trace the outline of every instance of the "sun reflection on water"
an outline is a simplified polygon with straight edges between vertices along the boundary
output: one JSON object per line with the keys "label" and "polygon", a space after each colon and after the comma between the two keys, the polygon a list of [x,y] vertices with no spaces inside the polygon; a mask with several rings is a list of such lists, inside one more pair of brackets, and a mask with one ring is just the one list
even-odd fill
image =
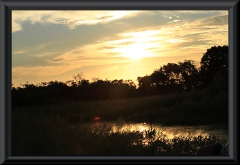
{"label": "sun reflection on water", "polygon": [[[117,125],[113,125],[112,127],[112,131],[110,131],[114,133],[117,132],[133,132],[137,131],[139,132],[150,131],[154,129],[156,132],[156,134],[164,134],[166,135],[168,139],[172,139],[175,137],[180,137],[178,136],[187,137],[193,136],[194,137],[201,136],[205,137],[215,133],[213,131],[209,131],[199,128],[200,129],[196,129],[196,127],[186,127],[178,126],[170,127],[166,127],[158,125],[151,125],[144,123],[139,123],[137,124],[131,124]],[[215,132],[217,135],[217,132],[220,134],[223,134],[221,133],[218,131],[216,131]]]}
{"label": "sun reflection on water", "polygon": [[[155,125],[144,123],[132,123],[128,124],[124,123],[119,124],[115,123],[103,122],[98,121],[100,120],[96,120],[94,124],[88,127],[91,129],[97,131],[102,130],[100,131],[105,131],[109,133],[126,133],[130,132],[131,133],[138,132],[142,134],[142,144],[147,145],[148,145],[152,142],[158,139],[166,139],[170,140],[176,138],[180,138],[185,137],[183,138],[192,137],[196,137],[200,136],[204,137],[215,136],[219,137],[221,139],[228,139],[228,130],[221,127],[217,128],[214,128],[214,126],[165,126],[154,124]],[[132,145],[137,145],[133,143]]]}

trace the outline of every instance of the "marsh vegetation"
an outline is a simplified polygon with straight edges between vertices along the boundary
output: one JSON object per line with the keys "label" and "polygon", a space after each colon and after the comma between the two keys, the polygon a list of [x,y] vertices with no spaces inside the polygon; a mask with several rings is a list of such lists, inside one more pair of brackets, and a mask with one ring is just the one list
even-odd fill
{"label": "marsh vegetation", "polygon": [[228,139],[213,135],[206,135],[185,136],[181,135],[173,138],[169,138],[168,134],[160,131],[156,131],[157,128],[127,131],[125,130],[113,131],[113,125],[109,124],[104,127],[99,127],[99,125],[109,122],[120,125],[135,123],[146,123],[165,126],[189,126],[206,125],[210,127],[214,124],[226,125],[220,129],[227,131],[227,122],[228,114],[227,95],[222,93],[215,96],[207,97],[205,91],[200,92],[193,92],[181,94],[172,94],[164,96],[156,96],[134,99],[125,99],[112,101],[78,102],[67,103],[43,106],[32,106],[15,108],[13,112],[12,125],[12,137],[13,155],[159,155],[163,154],[172,155],[178,155],[185,154],[190,155],[196,152],[197,147],[217,142],[225,144]]}

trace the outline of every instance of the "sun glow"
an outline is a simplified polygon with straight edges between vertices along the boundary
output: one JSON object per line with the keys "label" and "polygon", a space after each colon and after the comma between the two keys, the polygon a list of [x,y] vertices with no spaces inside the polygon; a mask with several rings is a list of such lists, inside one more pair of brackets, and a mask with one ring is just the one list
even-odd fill
{"label": "sun glow", "polygon": [[129,58],[135,60],[142,59],[140,58],[151,56],[151,53],[147,50],[146,46],[147,45],[142,42],[136,42],[136,43],[126,46],[122,48],[121,47],[120,53],[121,51],[121,56]]}
{"label": "sun glow", "polygon": [[113,51],[119,53],[120,55],[121,56],[129,58],[133,60],[136,60],[147,57],[152,57],[157,55],[153,53],[155,52],[154,51],[159,45],[159,39],[156,35],[160,32],[159,31],[149,30],[145,31],[135,32],[128,33],[125,33],[121,35],[122,39],[113,41],[112,43],[119,46],[115,48],[114,47]]}

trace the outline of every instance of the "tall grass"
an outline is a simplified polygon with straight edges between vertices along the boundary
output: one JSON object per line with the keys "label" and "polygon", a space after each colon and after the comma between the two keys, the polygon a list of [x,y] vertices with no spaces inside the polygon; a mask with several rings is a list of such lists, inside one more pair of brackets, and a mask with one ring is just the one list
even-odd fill
{"label": "tall grass", "polygon": [[[154,129],[149,131],[139,132],[120,132],[110,133],[107,131],[102,130],[94,131],[90,130],[86,127],[81,127],[77,124],[68,124],[68,122],[59,116],[40,117],[35,114],[27,119],[22,120],[14,118],[13,122],[12,143],[12,155],[34,155],[38,156],[51,155],[81,155],[79,156],[88,155],[122,155],[120,156],[136,155],[193,155],[196,151],[198,147],[219,142],[226,145],[226,140],[215,137],[176,137],[169,140],[165,134],[157,133]],[[26,112],[21,112],[23,116],[27,116]]]}
{"label": "tall grass", "polygon": [[65,119],[87,122],[85,121],[91,121],[94,117],[99,116],[101,120],[108,121],[115,120],[119,118],[123,119],[127,122],[156,122],[165,125],[184,125],[205,124],[228,123],[228,97],[226,93],[220,93],[214,96],[209,96],[205,90],[201,92],[193,92],[177,94],[171,94],[163,96],[156,96],[128,99],[113,100],[101,101],[83,102],[61,103],[53,105],[39,106],[35,106],[16,108],[13,109],[13,113],[21,111],[37,114],[41,116],[59,115]]}
{"label": "tall grass", "polygon": [[[158,155],[165,154],[169,155],[188,154],[194,154],[198,146],[206,145],[220,141],[224,144],[226,141],[212,137],[177,137],[173,139],[167,139],[165,135],[157,135],[153,130],[144,134],[140,132],[125,132],[111,133],[104,131],[93,132],[86,127],[81,127],[77,124],[69,124],[76,122],[84,123],[92,121],[96,116],[100,117],[102,121],[144,122],[156,123],[160,123],[164,125],[187,125],[227,123],[228,105],[228,99],[226,93],[220,93],[214,96],[209,96],[205,90],[201,92],[195,92],[138,98],[117,100],[84,102],[60,103],[55,105],[37,106],[14,108],[12,114],[12,147],[13,155]],[[143,142],[146,138],[145,134],[149,136],[148,141],[148,145],[144,145]]]}

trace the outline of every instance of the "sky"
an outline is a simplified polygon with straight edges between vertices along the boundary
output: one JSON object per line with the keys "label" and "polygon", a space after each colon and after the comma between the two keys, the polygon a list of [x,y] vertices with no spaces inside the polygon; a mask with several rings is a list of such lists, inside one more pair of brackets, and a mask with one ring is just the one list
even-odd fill
{"label": "sky", "polygon": [[129,10],[125,11],[121,10],[66,10],[62,11],[54,10],[37,10],[33,11],[29,10],[12,10],[12,82],[14,86],[19,86],[26,83],[35,84],[43,82],[56,81],[54,80],[65,82],[69,80],[73,80],[73,75],[81,74],[83,78],[93,82],[96,77],[103,80],[113,80],[115,79],[132,80],[137,84],[137,77],[142,77],[146,75],[150,75],[155,70],[166,64],[182,62],[185,60],[194,60],[198,66],[204,53],[213,46],[221,45],[228,45],[228,10],[207,10],[203,11],[197,10],[190,11],[172,10],[145,10],[139,11]]}

